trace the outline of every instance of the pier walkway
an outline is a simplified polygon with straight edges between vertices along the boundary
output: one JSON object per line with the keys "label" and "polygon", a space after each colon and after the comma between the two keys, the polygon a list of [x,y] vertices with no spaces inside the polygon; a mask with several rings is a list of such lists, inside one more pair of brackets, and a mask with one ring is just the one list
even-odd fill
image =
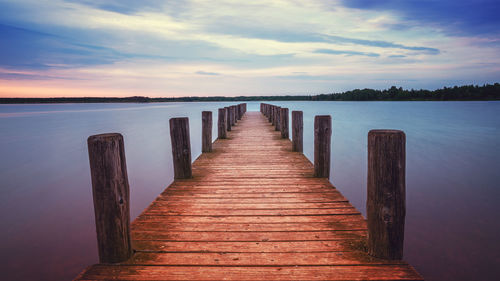
{"label": "pier walkway", "polygon": [[131,225],[133,254],[129,260],[118,264],[97,264],[89,267],[78,276],[76,280],[320,280],[422,280],[421,276],[404,261],[395,261],[372,258],[366,252],[367,223],[363,217],[326,178],[315,178],[313,164],[301,153],[291,151],[291,142],[280,135],[260,112],[247,112],[228,134],[227,139],[219,139],[213,145],[213,152],[203,154],[192,164],[193,178],[174,181]]}

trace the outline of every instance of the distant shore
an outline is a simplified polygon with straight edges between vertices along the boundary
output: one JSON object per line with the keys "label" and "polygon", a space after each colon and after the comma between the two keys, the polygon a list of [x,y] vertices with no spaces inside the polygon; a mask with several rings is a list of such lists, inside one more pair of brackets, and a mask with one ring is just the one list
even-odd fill
{"label": "distant shore", "polygon": [[216,102],[247,101],[473,101],[500,100],[500,83],[494,83],[481,86],[473,85],[449,87],[431,91],[429,90],[408,90],[394,86],[385,90],[363,89],[357,89],[341,93],[324,94],[316,95],[291,95],[269,96],[249,96],[227,97],[222,96],[206,97],[189,97],[155,98],[139,96],[127,97],[65,97],[43,98],[0,98],[0,104],[54,103],[142,103],[165,102]]}

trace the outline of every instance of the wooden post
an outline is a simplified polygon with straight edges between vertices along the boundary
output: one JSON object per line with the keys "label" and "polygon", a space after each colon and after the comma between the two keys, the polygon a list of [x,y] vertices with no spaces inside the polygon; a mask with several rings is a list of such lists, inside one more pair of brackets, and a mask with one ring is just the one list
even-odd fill
{"label": "wooden post", "polygon": [[314,168],[316,177],[324,177],[329,178],[330,170],[331,139],[332,130],[331,115],[325,115],[323,116],[315,116],[314,127]]}
{"label": "wooden post", "polygon": [[275,112],[275,107],[277,107],[273,105],[272,104],[271,109],[270,121],[273,126],[275,125],[275,117],[274,119]]}
{"label": "wooden post", "polygon": [[118,263],[128,260],[132,254],[132,250],[130,234],[129,184],[128,180],[123,138],[121,134],[114,133],[90,136],[87,140],[91,175],[96,227],[99,258],[100,263]]}
{"label": "wooden post", "polygon": [[190,141],[189,120],[186,116],[182,118],[172,118],[169,120],[170,126],[170,132],[171,140],[174,171],[174,179],[184,179],[192,177],[191,156]]}
{"label": "wooden post", "polygon": [[230,106],[230,112],[231,124],[233,127],[236,123],[236,119],[235,106],[233,105],[234,106]]}
{"label": "wooden post", "polygon": [[226,124],[226,118],[227,118],[225,109],[223,108],[219,108],[218,111],[218,138],[220,139],[224,139],[227,137]]}
{"label": "wooden post", "polygon": [[212,112],[210,111],[203,111],[202,114],[202,152],[211,152],[212,150]]}
{"label": "wooden post", "polygon": [[402,259],[403,254],[404,229],[406,208],[405,205],[405,136],[404,132],[397,130],[371,130],[368,134],[368,159],[367,200],[368,244],[368,253],[374,257],[397,260]]}
{"label": "wooden post", "polygon": [[280,119],[281,119],[280,117],[281,107],[276,107],[275,120],[275,131],[280,131],[281,126]]}
{"label": "wooden post", "polygon": [[235,109],[236,111],[236,119],[239,120],[241,119],[240,113],[240,109],[239,105],[236,105]]}
{"label": "wooden post", "polygon": [[281,108],[280,115],[280,120],[281,136],[282,138],[287,139],[289,138],[289,112],[288,108]]}
{"label": "wooden post", "polygon": [[292,111],[292,151],[299,152],[303,152],[303,112],[301,111]]}
{"label": "wooden post", "polygon": [[229,107],[224,107],[225,111],[226,119],[227,126],[226,124],[227,131],[231,131],[231,125],[230,112]]}
{"label": "wooden post", "polygon": [[271,124],[273,121],[273,111],[274,105],[269,105],[269,109],[268,120]]}

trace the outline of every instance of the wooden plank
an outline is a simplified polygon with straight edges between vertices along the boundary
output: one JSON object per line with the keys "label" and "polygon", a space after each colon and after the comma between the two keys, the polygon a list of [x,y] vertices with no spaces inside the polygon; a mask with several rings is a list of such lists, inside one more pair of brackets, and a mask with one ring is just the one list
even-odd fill
{"label": "wooden plank", "polygon": [[155,252],[200,252],[249,253],[305,253],[322,252],[345,251],[356,251],[358,245],[355,241],[351,240],[323,241],[306,241],[278,242],[274,241],[270,242],[236,242],[232,241],[212,242],[208,243],[204,242],[191,242],[169,241],[143,240],[134,241],[133,246],[136,251]]}
{"label": "wooden plank", "polygon": [[221,267],[201,266],[166,266],[120,265],[97,265],[88,269],[88,271],[82,274],[79,280],[288,280],[292,279],[299,280],[423,280],[411,267],[404,265],[364,265],[342,266],[307,266],[257,267],[253,266],[247,267],[231,267],[225,266]]}
{"label": "wooden plank", "polygon": [[194,231],[149,231],[142,229],[132,230],[133,240],[153,240],[176,241],[204,241],[208,242],[219,241],[238,241],[242,242],[263,241],[323,241],[353,239],[366,239],[366,230],[348,230],[344,231],[338,230],[316,231],[302,231],[298,232],[290,231],[277,231],[273,232],[267,231],[263,232],[237,231],[232,231],[212,232],[208,231],[202,232]]}
{"label": "wooden plank", "polygon": [[306,254],[286,253],[269,253],[265,252],[241,253],[230,253],[226,252],[208,253],[181,253],[177,252],[161,253],[139,252],[127,264],[146,265],[164,265],[203,266],[216,266],[220,265],[231,266],[303,266],[326,265],[359,265],[360,263],[365,265],[372,264],[402,264],[402,261],[389,261],[370,257],[361,252],[310,252]]}

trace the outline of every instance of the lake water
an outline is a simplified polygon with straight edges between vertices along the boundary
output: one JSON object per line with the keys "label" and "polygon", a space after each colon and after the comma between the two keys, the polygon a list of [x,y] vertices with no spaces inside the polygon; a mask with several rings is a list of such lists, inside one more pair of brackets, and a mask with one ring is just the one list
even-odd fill
{"label": "lake water", "polygon": [[[3,280],[69,280],[87,266],[97,262],[97,253],[89,167],[86,140],[90,135],[108,132],[119,132],[123,134],[131,189],[131,214],[133,219],[173,180],[168,119],[172,117],[189,117],[193,159],[201,152],[201,111],[213,110],[214,126],[217,118],[217,108],[236,103],[159,103],[155,104],[58,104],[36,105],[0,105],[0,249],[1,253],[0,270]],[[367,134],[370,129],[399,129],[405,131],[407,138],[407,211],[404,259],[413,265],[428,280],[495,280],[500,274],[500,221],[498,217],[500,210],[500,102],[273,102],[273,104],[304,111],[304,153],[311,160],[313,156],[313,120],[315,115],[332,114],[333,121],[331,182],[364,214],[366,198]],[[249,102],[248,111],[259,111],[259,103]],[[213,135],[217,136],[215,125]]]}

